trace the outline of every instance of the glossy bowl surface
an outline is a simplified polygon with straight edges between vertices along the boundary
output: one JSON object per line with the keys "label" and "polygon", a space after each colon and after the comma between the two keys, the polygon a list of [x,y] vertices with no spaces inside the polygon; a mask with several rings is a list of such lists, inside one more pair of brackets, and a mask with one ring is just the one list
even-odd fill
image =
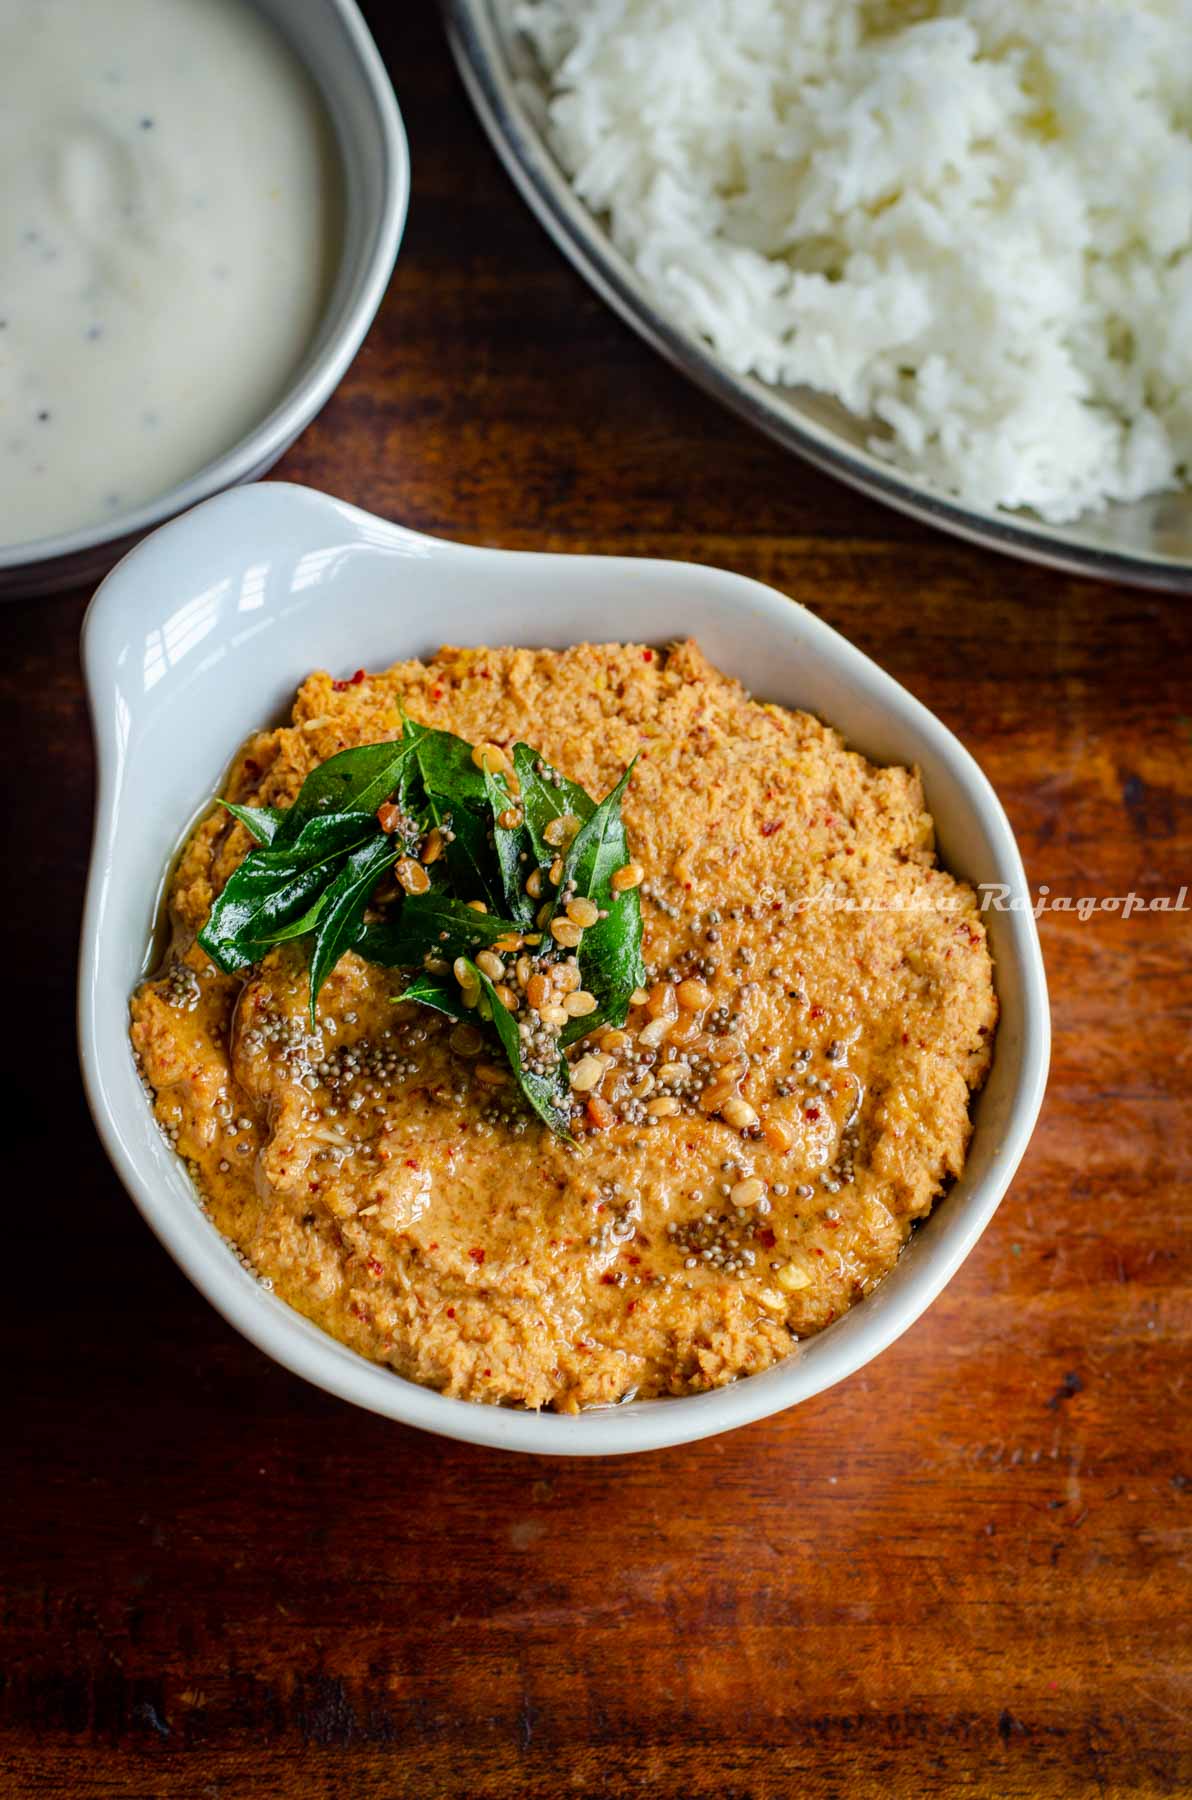
{"label": "glossy bowl surface", "polygon": [[449,1399],[363,1360],[301,1317],[248,1275],[198,1207],[187,1172],[157,1130],[134,1067],[128,1037],[128,1000],[144,969],[156,899],[182,830],[215,791],[233,751],[251,731],[285,715],[297,683],[313,668],[381,667],[450,643],[566,646],[579,641],[698,639],[713,661],[765,697],[821,715],[871,758],[920,766],[945,863],[958,874],[1026,899],[1025,875],[1008,823],[986,777],[952,734],[896,682],[806,609],[759,583],[715,568],[674,562],[526,553],[467,547],[423,537],[304,488],[267,484],[228,491],[160,529],[128,556],[100,587],[84,623],[83,658],[99,760],[97,809],[81,949],[79,1011],[81,1064],[91,1109],[110,1158],[144,1217],[193,1282],[245,1336],[294,1372],[374,1412],[456,1438],[502,1448],[560,1454],[606,1454],[656,1448],[721,1432],[793,1405],[860,1368],[901,1334],[949,1281],[994,1213],[1028,1142],[1042,1098],[1049,1052],[1048,1000],[1034,917],[1030,909],[987,912],[1002,1012],[993,1068],[978,1103],[968,1167],[877,1291],[770,1371],[699,1397],[637,1402],[566,1418]]}
{"label": "glossy bowl surface", "polygon": [[37,595],[96,580],[149,529],[227,487],[256,479],[271,467],[326,404],[356,355],[383,298],[397,256],[408,207],[410,180],[408,146],[392,85],[355,0],[254,0],[288,41],[314,81],[329,116],[338,155],[342,187],[342,246],[339,264],[316,336],[289,388],[269,414],[243,439],[182,483],[134,510],[85,529],[0,548],[0,598]]}
{"label": "glossy bowl surface", "polygon": [[940,529],[1006,554],[1088,576],[1192,593],[1192,488],[1113,506],[1065,526],[1051,526],[1031,514],[971,506],[888,464],[868,447],[875,428],[848,412],[837,400],[806,388],[782,390],[736,372],[701,337],[673,325],[599,220],[575,195],[543,132],[547,96],[543,71],[513,23],[516,0],[443,0],[451,44],[468,93],[493,144],[517,186],[551,236],[589,283],[641,336],[699,386],[787,448],[867,494]]}

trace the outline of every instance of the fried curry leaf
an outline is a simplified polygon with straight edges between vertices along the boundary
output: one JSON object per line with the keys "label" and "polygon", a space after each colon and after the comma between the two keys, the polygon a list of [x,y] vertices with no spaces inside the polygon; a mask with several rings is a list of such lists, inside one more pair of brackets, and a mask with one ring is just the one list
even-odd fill
{"label": "fried curry leaf", "polygon": [[450,733],[429,728],[403,715],[403,729],[410,746],[410,758],[399,789],[402,809],[449,832],[446,854],[447,870],[457,894],[464,899],[481,899],[498,913],[504,904],[504,888],[493,862],[490,818],[483,775],[472,759],[472,745]]}
{"label": "fried curry leaf", "polygon": [[363,928],[364,913],[370,897],[381,876],[398,858],[387,836],[378,834],[348,856],[341,870],[322,896],[314,936],[309,975],[309,1011],[312,1028],[317,1024],[317,1000],[320,989],[342,955],[355,946]]}
{"label": "fried curry leaf", "polygon": [[570,1081],[567,1062],[560,1054],[550,1073],[545,1075],[528,1069],[521,1060],[521,1043],[516,1020],[498,997],[492,982],[475,964],[468,964],[480,987],[482,996],[481,1006],[487,1000],[493,1023],[520,1091],[532,1109],[552,1132],[574,1145],[570,1129]]}
{"label": "fried curry leaf", "polygon": [[499,999],[491,981],[474,963],[468,967],[481,996],[478,1006],[469,1009],[464,1005],[460,987],[453,981],[425,975],[416,976],[403,992],[392,997],[397,1002],[412,1001],[429,1007],[454,1020],[482,1026],[490,1021],[495,1030],[518,1087],[531,1109],[552,1132],[574,1146],[570,1128],[570,1085],[568,1067],[561,1055],[549,1076],[527,1069],[521,1061],[521,1045],[516,1020]]}
{"label": "fried curry leaf", "polygon": [[271,842],[284,815],[281,810],[270,807],[251,807],[221,799],[219,803],[242,824],[258,846],[266,846]]}
{"label": "fried curry leaf", "polygon": [[225,972],[232,972],[260,960],[279,931],[306,913],[327,878],[318,868],[291,872],[286,876],[251,865],[251,857],[241,864],[215,903],[197,939],[210,958]]}
{"label": "fried curry leaf", "polygon": [[597,905],[605,905],[611,897],[610,879],[613,873],[629,861],[628,847],[621,815],[621,804],[636,763],[636,757],[626,770],[616,786],[598,805],[573,839],[564,857],[560,887],[575,881],[577,894],[592,899]]}
{"label": "fried curry leaf", "polygon": [[396,919],[366,925],[357,949],[365,959],[386,967],[417,966],[427,955],[452,961],[517,932],[517,927],[507,920],[488,913],[480,913],[465,903],[433,890],[426,894],[407,897]]}
{"label": "fried curry leaf", "polygon": [[473,745],[451,733],[422,725],[403,714],[403,741],[410,749],[423,793],[436,796],[449,806],[469,803],[483,811],[486,797],[482,772],[473,760]]}
{"label": "fried curry leaf", "polygon": [[591,816],[596,805],[582,788],[554,771],[548,772],[543,758],[529,746],[519,742],[513,749],[514,769],[520,784],[520,802],[535,861],[540,866],[549,866],[558,852],[544,838],[544,827],[552,820],[571,813],[585,823]]}
{"label": "fried curry leaf", "polygon": [[295,842],[308,822],[322,815],[373,814],[398,788],[404,766],[414,749],[412,740],[404,738],[344,750],[316,767],[306,778],[292,806],[283,814],[271,844],[279,849]]}
{"label": "fried curry leaf", "polygon": [[584,988],[596,996],[598,1009],[565,1029],[562,1042],[570,1044],[602,1024],[623,1025],[633,991],[644,982],[645,972],[641,954],[642,926],[639,897],[635,888],[617,895],[611,887],[611,876],[629,862],[628,844],[621,815],[621,804],[637,759],[633,760],[617,785],[593,811],[572,842],[564,858],[559,889],[574,881],[576,894],[592,901],[605,916],[585,931],[577,956]]}
{"label": "fried curry leaf", "polygon": [[578,953],[582,987],[597,999],[597,1009],[592,1013],[571,1022],[562,1032],[561,1042],[566,1047],[602,1026],[620,1027],[626,1022],[632,992],[646,984],[646,973],[641,953],[642,927],[639,899],[635,890],[617,897],[607,916],[585,931]]}
{"label": "fried curry leaf", "polygon": [[280,935],[303,935],[290,929],[309,912],[338,873],[345,857],[368,841],[381,835],[374,819],[355,813],[311,817],[288,846],[279,847],[280,829],[270,846],[251,851],[236,869],[215,901],[197,940],[218,967],[228,973],[259,960],[271,942],[278,941]]}
{"label": "fried curry leaf", "polygon": [[283,942],[294,941],[312,934],[316,928],[327,901],[329,889],[325,888],[318,896],[311,907],[291,923],[271,932],[265,942],[269,947]]}
{"label": "fried curry leaf", "polygon": [[[536,906],[525,888],[525,881],[532,868],[532,843],[521,806],[511,798],[502,778],[494,777],[486,767],[482,773],[491,822],[492,848],[500,873],[504,911],[524,928],[532,924]],[[517,821],[512,825],[503,824],[502,820],[512,817]]]}
{"label": "fried curry leaf", "polygon": [[390,997],[396,1003],[410,1001],[425,1005],[456,1021],[475,1020],[475,1012],[464,1007],[458,985],[446,980],[423,974],[414,977],[404,991]]}
{"label": "fried curry leaf", "polygon": [[[411,757],[412,743],[388,741],[347,750],[327,760],[309,774],[292,806],[282,812],[269,808],[249,808],[223,802],[259,842],[227,881],[198,937],[201,946],[227,973],[257,961],[271,943],[301,937],[324,926],[327,894],[357,850],[386,841],[375,818],[376,810],[397,789],[403,765]],[[326,921],[329,944],[337,936]]]}

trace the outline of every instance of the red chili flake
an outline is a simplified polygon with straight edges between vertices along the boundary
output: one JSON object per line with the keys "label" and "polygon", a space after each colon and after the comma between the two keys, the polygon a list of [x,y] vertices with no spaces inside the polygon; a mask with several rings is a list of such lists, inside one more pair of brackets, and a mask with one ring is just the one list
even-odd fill
{"label": "red chili flake", "polygon": [[436,701],[442,698],[444,690],[441,687],[437,686],[432,689],[431,696]]}
{"label": "red chili flake", "polygon": [[610,1272],[606,1272],[601,1278],[602,1285],[616,1285],[616,1278],[614,1274]]}
{"label": "red chili flake", "polygon": [[453,1319],[456,1317],[455,1307],[450,1307],[446,1309],[446,1316]]}
{"label": "red chili flake", "polygon": [[755,1233],[756,1240],[761,1247],[768,1249],[773,1248],[776,1243],[776,1235],[772,1228],[767,1227]]}
{"label": "red chili flake", "polygon": [[903,1045],[908,1044],[909,1040],[908,1033],[904,1032],[901,1035],[901,1041]]}
{"label": "red chili flake", "polygon": [[366,674],[364,668],[359,668],[352,674],[351,681],[351,685],[359,685],[363,683],[366,678]]}
{"label": "red chili flake", "polygon": [[822,1257],[825,1255],[825,1251],[819,1247],[815,1247],[815,1251],[814,1253]]}
{"label": "red chili flake", "polygon": [[478,1265],[483,1264],[485,1260],[485,1249],[477,1247],[469,1250],[467,1255]]}
{"label": "red chili flake", "polygon": [[480,671],[480,677],[482,680],[491,681],[492,677],[490,669],[485,668]]}
{"label": "red chili flake", "polygon": [[490,1378],[492,1374],[491,1368],[486,1368],[483,1373],[486,1378]]}
{"label": "red chili flake", "polygon": [[631,1300],[628,1304],[626,1309],[627,1315],[631,1315],[636,1309],[638,1302],[635,1300]]}
{"label": "red chili flake", "polygon": [[812,1106],[805,1109],[805,1117],[813,1121],[817,1121],[821,1117],[820,1108]]}
{"label": "red chili flake", "polygon": [[761,835],[767,838],[773,835],[781,828],[782,821],[773,821],[765,824],[761,827]]}
{"label": "red chili flake", "polygon": [[824,1010],[821,1006],[813,1005],[810,1009],[809,1016],[813,1019],[817,1019],[824,1016]]}
{"label": "red chili flake", "polygon": [[333,691],[342,692],[347,690],[349,683],[345,680],[334,680],[332,684]]}
{"label": "red chili flake", "polygon": [[419,1166],[416,1160],[406,1158],[406,1167],[417,1171]]}
{"label": "red chili flake", "polygon": [[376,1257],[370,1257],[367,1261],[367,1267],[375,1276],[379,1277],[384,1274],[384,1266]]}
{"label": "red chili flake", "polygon": [[654,653],[652,649],[645,649],[642,654],[642,660],[646,663],[651,663],[654,659]]}
{"label": "red chili flake", "polygon": [[634,1265],[640,1265],[642,1258],[638,1255],[630,1254],[626,1256],[626,1260]]}

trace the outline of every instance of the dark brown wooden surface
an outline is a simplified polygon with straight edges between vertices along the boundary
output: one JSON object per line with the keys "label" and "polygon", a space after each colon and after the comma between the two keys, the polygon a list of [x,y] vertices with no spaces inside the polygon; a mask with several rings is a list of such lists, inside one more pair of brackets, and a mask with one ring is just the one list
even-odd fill
{"label": "dark brown wooden surface", "polygon": [[[1189,1566],[1192,1466],[1188,1207],[1192,914],[1043,918],[1057,1036],[1050,1093],[1035,1142],[992,1228],[934,1309],[874,1366],[811,1404],[716,1442],[621,1462],[547,1463],[442,1443],[356,1413],[285,1374],[227,1329],[156,1246],[104,1161],[78,1090],[72,1020],[76,936],[88,841],[92,759],[75,649],[85,594],[6,609],[1,714],[8,787],[6,1089],[10,1115],[1,1342],[5,1463],[0,1510],[0,1790],[5,1796],[379,1799],[403,1796],[655,1796],[684,1800],[973,1795],[1005,1800],[1192,1794]],[[1173,893],[1192,880],[1192,612],[1186,602],[1084,584],[981,554],[878,509],[753,437],[655,359],[590,295],[523,208],[469,114],[429,8],[371,8],[410,125],[416,189],[404,251],[380,318],[339,394],[278,470],[430,531],[488,544],[687,557],[726,564],[795,594],[879,660],[962,734],[1005,798],[1034,880],[1058,894]]]}

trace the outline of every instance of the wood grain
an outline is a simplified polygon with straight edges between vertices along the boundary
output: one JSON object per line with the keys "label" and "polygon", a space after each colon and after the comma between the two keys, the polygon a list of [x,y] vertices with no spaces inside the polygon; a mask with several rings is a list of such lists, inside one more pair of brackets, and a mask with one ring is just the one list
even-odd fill
{"label": "wood grain", "polygon": [[[1192,997],[1189,914],[1043,918],[1057,1034],[1050,1095],[1036,1140],[996,1221],[940,1302],[891,1351],[839,1390],[724,1440],[620,1463],[552,1464],[444,1444],[351,1411],[284,1374],[226,1328],[156,1246],[106,1166],[75,1078],[72,985],[93,776],[75,642],[85,595],[7,608],[0,717],[8,776],[10,953],[3,1041],[11,1122],[2,1339],[6,1476],[0,1500],[0,1792],[71,1800],[456,1797],[661,1796],[668,1800],[915,1800],[964,1792],[996,1800],[1186,1795],[1192,1791],[1189,1614],[1189,1034]],[[1192,618],[1186,604],[1036,572],[925,532],[784,456],[680,382],[593,299],[524,210],[470,117],[429,8],[371,7],[410,125],[416,188],[406,245],[379,321],[337,397],[277,470],[431,531],[488,544],[691,557],[753,574],[800,598],[878,659],[963,735],[1005,797],[1034,881],[1066,894],[1173,893],[1192,878]]]}

